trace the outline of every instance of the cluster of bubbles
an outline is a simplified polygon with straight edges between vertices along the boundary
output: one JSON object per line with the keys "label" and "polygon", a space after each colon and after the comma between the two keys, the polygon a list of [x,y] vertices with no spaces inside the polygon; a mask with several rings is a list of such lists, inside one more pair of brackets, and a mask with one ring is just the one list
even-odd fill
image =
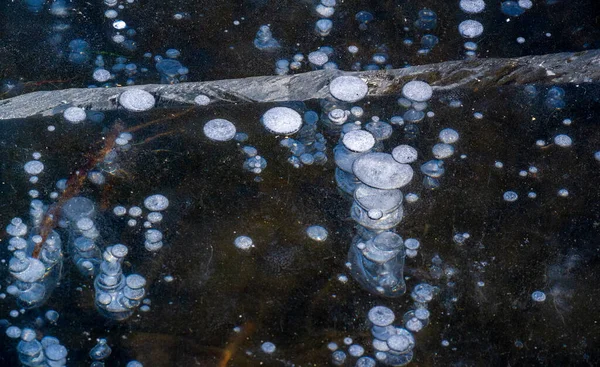
{"label": "cluster of bubbles", "polygon": [[[544,97],[544,106],[552,111],[562,110],[567,105],[564,100],[565,94],[565,90],[557,86],[551,86]],[[573,139],[566,133],[560,133],[555,135],[550,139],[545,138],[536,140],[535,145],[540,148],[546,148],[551,145],[548,140],[552,141],[557,148],[570,148],[573,144]],[[540,94],[537,88],[532,85],[526,85],[523,91],[527,102],[532,106],[535,100]],[[532,165],[525,169],[521,169],[517,174],[522,178],[537,178],[539,173],[538,167]],[[506,190],[502,196],[503,200],[507,202],[513,202],[517,201],[520,194],[513,190]],[[569,191],[565,188],[558,188],[557,195],[564,198],[569,196]],[[566,129],[572,125],[573,121],[569,117],[562,120],[563,129]],[[530,199],[536,199],[538,195],[535,191],[528,191],[526,196]],[[505,166],[501,161],[496,161],[494,166],[500,169]],[[531,119],[536,120],[536,116]]]}
{"label": "cluster of bubbles", "polygon": [[448,128],[440,130],[439,137],[440,142],[436,144],[432,147],[432,153],[435,159],[425,162],[421,167],[421,171],[425,176],[423,181],[423,185],[428,188],[433,189],[437,188],[440,184],[439,179],[444,175],[445,171],[443,160],[450,157],[454,154],[454,148],[452,144],[456,143],[459,138],[459,134],[454,129]]}
{"label": "cluster of bubbles", "polygon": [[342,342],[347,349],[346,352],[339,347],[337,343],[333,342],[328,343],[327,348],[332,352],[331,359],[332,363],[337,366],[347,365],[348,355],[353,358],[357,358],[355,365],[355,367],[373,367],[376,365],[376,361],[372,357],[364,356],[365,352],[365,348],[361,345],[357,343],[350,337],[345,337]]}
{"label": "cluster of bubbles", "polygon": [[564,108],[566,104],[564,100],[565,94],[565,90],[557,86],[552,86],[548,91],[546,95],[545,104],[549,109],[556,110]]}
{"label": "cluster of bubbles", "polygon": [[333,23],[331,19],[335,12],[336,0],[321,0],[319,4],[315,6],[315,13],[322,18],[316,21],[314,29],[317,35],[324,37],[329,35],[333,28]]}
{"label": "cluster of bubbles", "polygon": [[137,42],[133,39],[137,34],[136,30],[128,25],[126,21],[122,20],[124,11],[126,7],[134,3],[135,0],[120,1],[118,0],[104,0],[105,7],[104,16],[108,21],[108,25],[110,34],[110,39],[116,44],[120,45],[126,52],[134,52],[137,48]]}
{"label": "cluster of bubbles", "polygon": [[[90,359],[92,359],[91,367],[101,367],[106,366],[104,362],[112,353],[112,348],[108,344],[107,339],[103,338],[97,338],[97,344],[90,350],[89,355]],[[143,364],[136,360],[130,360],[126,365],[126,367],[143,367]]]}
{"label": "cluster of bubbles", "polygon": [[280,44],[273,36],[272,32],[269,25],[261,25],[258,31],[254,40],[254,46],[258,49],[262,51],[274,51],[280,48]]}
{"label": "cluster of bubbles", "polygon": [[[318,115],[313,111],[307,111],[303,117],[294,109],[287,107],[275,107],[266,111],[261,118],[261,122],[267,131],[278,136],[285,136],[280,142],[281,146],[288,149],[292,155],[288,158],[288,162],[296,168],[300,168],[304,165],[323,165],[327,162],[326,149],[326,140],[324,136],[317,131]],[[291,138],[288,136],[296,134],[296,138]]]}
{"label": "cluster of bubbles", "polygon": [[[123,274],[122,264],[129,250],[127,246],[120,244],[109,245],[103,237],[100,230],[105,219],[92,199],[72,194],[80,191],[86,180],[95,185],[103,185],[106,181],[106,174],[118,169],[119,153],[129,150],[133,136],[128,131],[115,134],[114,144],[101,151],[103,155],[93,167],[80,171],[69,179],[61,179],[56,182],[56,190],[49,193],[49,202],[41,201],[37,189],[30,190],[29,222],[15,216],[5,228],[9,237],[8,246],[11,256],[8,260],[8,268],[12,281],[5,291],[15,297],[21,311],[10,312],[14,318],[29,309],[41,307],[51,296],[62,277],[65,257],[71,259],[79,273],[93,280],[95,306],[99,313],[106,318],[120,321],[128,318],[138,309],[148,311],[150,300],[144,299],[146,280],[141,274]],[[22,339],[17,347],[20,361],[26,366],[63,366],[66,362],[67,349],[51,336],[37,340],[35,330],[12,325],[5,330],[9,337]],[[124,207],[118,205],[111,211],[117,216],[129,215],[128,226],[133,227],[145,214],[144,229],[144,246],[150,251],[156,251],[163,246],[163,233],[155,227],[162,222],[164,210],[168,208],[170,202],[164,195],[154,194],[145,198],[143,204],[148,214],[139,206]],[[120,95],[119,102],[126,109],[133,112],[144,111],[154,106],[154,97],[143,90],[130,89]],[[32,160],[25,163],[22,168],[28,176],[29,184],[36,185],[46,166],[40,160],[42,154],[35,152]],[[75,124],[86,120],[86,111],[78,107],[68,107],[62,116],[69,122]],[[89,355],[98,364],[111,353],[105,341],[99,343]],[[46,314],[46,319],[55,325],[59,316],[56,311],[50,310]],[[138,367],[142,364],[132,360],[127,366]],[[36,325],[41,328],[45,323],[36,321]]]}
{"label": "cluster of bubbles", "polygon": [[508,16],[516,17],[522,15],[527,10],[531,9],[533,6],[533,2],[530,0],[519,0],[517,1],[509,0],[501,2],[501,9],[502,13]]}
{"label": "cluster of bubbles", "polygon": [[393,366],[403,366],[408,364],[412,361],[414,354],[415,339],[413,334],[418,332],[428,325],[430,314],[427,305],[438,291],[437,288],[425,283],[422,283],[415,286],[410,296],[414,302],[413,309],[405,313],[402,320],[404,327],[395,326],[394,323],[396,317],[394,313],[390,308],[383,306],[376,306],[370,309],[368,313],[368,320],[372,324],[371,331],[373,338],[372,345],[375,352],[375,359],[386,365]]}
{"label": "cluster of bubbles", "polygon": [[[242,165],[243,169],[255,174],[255,181],[259,182],[263,179],[259,176],[267,166],[267,162],[265,158],[260,155],[255,147],[250,145],[243,145],[248,139],[248,135],[242,132],[238,132],[232,121],[220,118],[207,121],[203,128],[204,135],[211,141],[218,143],[234,140],[236,141],[241,151],[246,157]],[[210,101],[209,97],[202,95],[195,98],[198,105],[207,105]],[[267,115],[268,111],[266,112],[267,119],[275,119],[278,117],[274,116]],[[273,120],[274,127],[277,131],[277,121]],[[288,109],[296,114],[294,110]]]}
{"label": "cluster of bubbles", "polygon": [[319,119],[318,114],[313,111],[307,111],[303,117],[304,124],[296,135],[296,138],[285,138],[280,141],[281,146],[287,148],[292,155],[288,158],[288,162],[296,168],[300,168],[304,165],[323,165],[327,162],[326,147],[326,139],[323,134],[317,131],[317,123]]}
{"label": "cluster of bubbles", "polygon": [[[461,22],[458,27],[459,34],[464,38],[469,39],[479,38],[483,33],[484,29],[483,25],[480,21],[473,19],[468,19]],[[465,13],[472,16],[483,12],[486,6],[484,0],[461,0],[459,4],[460,9]],[[473,59],[477,57],[476,51],[478,47],[477,43],[471,41],[467,41],[463,44],[465,51],[465,57],[468,59]]]}
{"label": "cluster of bubbles", "polygon": [[51,336],[44,336],[39,342],[36,338],[37,334],[35,330],[31,328],[25,328],[21,329],[15,326],[9,326],[6,331],[7,336],[13,339],[20,339],[17,345],[17,352],[20,363],[25,366],[46,366],[59,367],[66,366],[68,351],[66,347],[60,344],[59,339]]}
{"label": "cluster of bubbles", "polygon": [[[404,294],[406,287],[403,274],[406,251],[404,240],[393,230],[403,219],[402,202],[404,198],[400,188],[406,185],[413,179],[413,169],[409,164],[417,160],[417,151],[409,145],[400,145],[393,149],[392,153],[384,153],[384,141],[391,137],[393,131],[392,125],[375,117],[363,128],[361,122],[355,118],[362,116],[362,109],[355,111],[354,119],[348,120],[356,106],[347,111],[338,107],[328,113],[329,126],[341,131],[341,137],[333,152],[336,165],[335,176],[338,187],[345,196],[352,199],[351,216],[357,225],[357,233],[349,250],[347,266],[355,279],[366,289],[376,294],[394,297]],[[355,103],[366,96],[368,89],[362,80],[356,77],[344,76],[334,79],[330,84],[330,93],[336,100],[348,103]],[[407,84],[404,89],[405,96],[413,101],[422,103],[431,98],[431,88],[424,82],[415,81]],[[414,257],[420,242],[411,238],[409,253]]]}
{"label": "cluster of bubbles", "polygon": [[[427,8],[423,8],[418,12],[418,16],[413,25],[419,30],[423,32],[431,32],[436,28],[437,24],[437,14],[432,10]],[[420,55],[425,55],[429,53],[439,42],[439,38],[433,34],[430,33],[426,33],[421,36],[420,43],[420,47],[416,53]],[[405,40],[405,45],[412,45],[412,40]]]}

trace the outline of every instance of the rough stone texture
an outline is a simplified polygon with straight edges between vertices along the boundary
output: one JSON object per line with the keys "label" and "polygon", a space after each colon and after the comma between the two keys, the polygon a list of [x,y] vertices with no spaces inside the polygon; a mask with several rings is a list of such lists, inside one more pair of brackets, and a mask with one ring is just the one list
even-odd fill
{"label": "rough stone texture", "polygon": [[0,120],[27,117],[38,115],[47,116],[61,113],[66,107],[77,106],[93,110],[106,111],[119,109],[118,96],[127,89],[143,89],[153,94],[157,99],[157,107],[171,107],[175,105],[193,105],[195,97],[202,93],[209,96],[214,103],[251,103],[299,101],[329,97],[329,82],[339,75],[355,75],[366,81],[369,88],[368,96],[399,95],[402,87],[406,82],[417,79],[425,81],[433,87],[434,92],[459,88],[482,89],[504,85],[588,83],[600,81],[600,50],[591,50],[586,52],[552,54],[508,59],[479,59],[471,61],[454,61],[390,70],[355,72],[344,72],[336,70],[322,70],[293,75],[257,77],[166,85],[154,84],[115,88],[73,89],[35,92],[0,101]]}

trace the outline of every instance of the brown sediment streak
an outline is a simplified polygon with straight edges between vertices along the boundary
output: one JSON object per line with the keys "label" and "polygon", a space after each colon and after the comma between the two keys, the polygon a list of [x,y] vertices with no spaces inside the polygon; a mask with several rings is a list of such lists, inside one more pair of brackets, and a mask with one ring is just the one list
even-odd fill
{"label": "brown sediment streak", "polygon": [[51,231],[55,228],[58,222],[62,208],[67,201],[79,194],[82,188],[88,173],[99,163],[103,160],[107,153],[113,149],[117,138],[124,128],[123,123],[118,119],[109,133],[104,139],[104,144],[101,150],[87,160],[83,166],[78,169],[68,178],[65,189],[58,201],[51,206],[47,211],[42,221],[40,228],[40,235],[43,240],[36,244],[31,257],[38,258],[43,245]]}
{"label": "brown sediment streak", "polygon": [[184,115],[194,110],[194,108],[193,107],[185,110],[181,112],[173,114],[170,114],[162,118],[156,119],[143,124],[138,125],[133,127],[126,130],[126,132],[134,132],[144,128],[160,122],[173,119]]}
{"label": "brown sediment streak", "polygon": [[218,365],[218,367],[226,367],[228,363],[234,355],[238,348],[241,343],[249,336],[254,332],[255,326],[253,322],[247,321],[241,328],[240,332],[235,334],[229,341],[228,345],[223,352],[223,356]]}

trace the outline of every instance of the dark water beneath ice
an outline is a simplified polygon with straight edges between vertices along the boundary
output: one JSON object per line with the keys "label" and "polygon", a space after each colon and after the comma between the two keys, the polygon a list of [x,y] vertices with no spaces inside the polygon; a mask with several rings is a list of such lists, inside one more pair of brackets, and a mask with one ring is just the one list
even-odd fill
{"label": "dark water beneath ice", "polygon": [[[247,105],[198,110],[135,132],[133,149],[120,155],[119,168],[102,190],[88,188],[82,193],[105,205],[99,230],[109,243],[121,242],[130,246],[124,272],[139,272],[147,278],[151,312],[139,312],[122,324],[103,319],[94,308],[91,281],[81,277],[67,260],[63,280],[46,305],[14,320],[22,326],[52,307],[61,314],[58,326],[47,325],[42,332],[59,337],[69,349],[71,365],[88,364],[87,353],[98,337],[106,337],[114,351],[106,365],[121,366],[134,357],[149,366],[217,366],[227,345],[235,345],[229,366],[327,365],[331,355],[325,344],[350,336],[369,350],[370,336],[366,313],[374,305],[387,305],[400,315],[411,307],[409,296],[388,300],[364,292],[352,278],[346,285],[337,280],[338,274],[348,274],[344,266],[355,223],[348,216],[350,204],[336,189],[331,160],[325,167],[311,166],[295,169],[286,162],[288,154],[258,122],[267,105]],[[440,189],[431,192],[422,188],[420,174],[403,190],[421,195],[417,203],[405,203],[405,220],[397,227],[402,236],[420,238],[422,245],[417,258],[406,260],[407,287],[426,281],[440,287],[441,292],[430,304],[431,324],[416,335],[414,366],[541,365],[594,365],[600,360],[597,321],[600,310],[597,303],[600,259],[597,248],[600,217],[597,162],[592,155],[600,144],[597,124],[600,90],[596,85],[578,88],[565,87],[569,108],[551,114],[537,101],[532,107],[518,101],[519,90],[510,88],[479,93],[459,91],[464,107],[456,110],[439,102],[436,94],[431,105],[437,116],[420,126],[420,135],[412,142],[424,162],[440,128],[452,127],[461,133],[456,155],[448,160]],[[13,216],[26,214],[28,205],[26,178],[21,166],[37,150],[47,166],[38,185],[43,197],[55,181],[80,166],[96,147],[102,129],[109,126],[119,114],[108,116],[103,125],[68,125],[56,118],[5,122],[1,131],[2,197],[0,221],[7,224]],[[141,227],[132,230],[110,212],[115,205],[140,205],[144,197],[159,191],[171,199],[163,225],[167,245],[154,255],[143,249]],[[259,184],[242,168],[243,156],[234,143],[210,143],[201,132],[204,123],[214,117],[228,118],[250,136],[250,141],[269,162]],[[435,253],[458,271],[452,287],[444,277],[437,281],[429,270]],[[534,142],[567,131],[575,143],[571,148],[536,147]],[[388,99],[368,100],[370,113],[387,117],[398,111]],[[17,365],[14,343],[2,334],[1,364]],[[326,227],[331,235],[323,244],[308,239],[304,230],[313,223]],[[174,111],[165,110],[134,117],[119,113],[129,127],[162,117]],[[257,246],[246,254],[233,247],[233,240],[241,233],[251,236]],[[272,358],[259,351],[261,342],[274,341],[278,349]],[[398,126],[386,147],[408,142]],[[512,204],[501,200],[505,190],[516,190],[520,198]],[[518,172],[533,165],[540,171],[535,177],[519,178]],[[533,290],[544,290],[548,299],[541,304],[530,300]],[[15,308],[12,297],[0,302],[0,316]],[[453,235],[468,232],[471,236],[462,246],[452,242]],[[239,337],[232,331],[236,325],[251,331]],[[474,119],[471,111],[484,111],[483,120]],[[557,196],[560,187],[570,190],[567,198]],[[574,121],[568,128],[560,123],[566,116]],[[535,200],[525,197],[530,189],[539,194]],[[50,123],[57,126],[55,133],[45,130]],[[502,169],[494,168],[495,160],[505,163]],[[163,278],[170,274],[176,279],[168,284]],[[451,342],[449,347],[440,346],[442,339]],[[2,258],[9,256],[3,245]]]}
{"label": "dark water beneath ice", "polygon": [[[344,266],[356,223],[349,216],[350,202],[336,190],[331,149],[337,142],[335,134],[328,135],[328,165],[293,168],[286,160],[289,154],[258,122],[270,105],[238,105],[196,109],[135,132],[132,150],[120,155],[118,167],[101,190],[87,185],[82,194],[95,200],[101,209],[100,230],[107,244],[121,242],[131,247],[123,270],[145,275],[151,308],[122,323],[107,321],[94,309],[92,281],[81,276],[67,258],[63,280],[45,306],[12,320],[7,314],[16,307],[12,296],[0,301],[0,317],[22,327],[50,308],[60,312],[58,325],[47,324],[38,332],[58,337],[69,350],[69,366],[85,366],[92,362],[87,355],[100,336],[108,339],[113,351],[106,366],[124,366],[133,358],[149,366],[219,366],[227,352],[233,354],[227,366],[329,365],[331,356],[326,344],[350,336],[372,354],[367,310],[376,305],[387,305],[400,317],[413,304],[408,295],[392,300],[366,293],[352,278],[344,285],[337,276],[349,274]],[[553,113],[543,106],[544,87],[532,105],[524,102],[522,89],[515,87],[481,91],[458,90],[449,94],[435,94],[430,106],[437,116],[419,125],[419,137],[408,141],[398,126],[384,151],[407,141],[419,151],[418,166],[427,160],[440,128],[452,127],[461,134],[456,154],[448,160],[440,189],[424,190],[420,172],[403,191],[421,195],[417,203],[404,203],[405,217],[397,229],[403,238],[416,237],[423,243],[416,258],[406,260],[407,289],[424,281],[440,287],[441,292],[430,304],[430,324],[416,335],[414,366],[591,366],[600,365],[600,288],[598,161],[593,156],[600,148],[600,85],[565,86],[567,107]],[[273,74],[275,59],[310,52],[323,45],[333,46],[340,69],[348,70],[355,60],[366,64],[379,46],[386,45],[393,67],[461,59],[464,52],[456,24],[467,18],[453,1],[338,1],[333,33],[323,40],[313,33],[312,1],[150,1],[130,5],[124,13],[129,24],[137,30],[137,51],[128,53],[109,41],[108,25],[99,2],[75,2],[63,40],[55,46],[48,42],[55,19],[46,11],[34,17],[20,3],[0,2],[0,79],[23,83],[15,93],[86,86],[92,82],[93,64],[74,66],[65,59],[69,40],[81,37],[111,65],[118,54],[151,71],[135,81],[139,84],[160,81],[152,63],[143,64],[143,53],[163,54],[168,48],[178,48],[193,81]],[[46,167],[36,186],[46,198],[57,179],[67,177],[99,149],[100,137],[121,117],[129,128],[182,111],[173,109],[132,116],[122,112],[108,115],[102,124],[67,125],[60,117],[2,122],[0,130],[0,222],[4,227],[15,215],[25,218],[30,201],[24,165],[37,150]],[[486,29],[478,44],[480,57],[509,57],[600,48],[598,1],[592,0],[561,1],[549,7],[539,0],[531,10],[507,23],[497,4],[487,1],[489,11],[473,18],[481,20]],[[145,197],[159,191],[171,200],[163,224],[166,246],[154,255],[144,249],[140,225],[133,230],[110,212],[115,205],[141,205]],[[260,182],[242,168],[244,157],[234,142],[212,143],[202,133],[203,124],[214,117],[230,119],[269,162]],[[437,11],[439,44],[428,56],[416,56],[417,47],[406,48],[401,42],[408,36],[417,42],[422,32],[404,31],[424,6]],[[387,121],[401,110],[393,97],[360,101],[368,117],[376,115]],[[268,56],[254,48],[251,42],[260,25],[268,23],[283,48]],[[0,366],[18,366],[16,342],[0,334]],[[458,271],[449,286],[447,278],[437,279],[430,270],[435,254]],[[558,133],[567,133],[575,143],[569,148],[534,146],[537,139],[549,141]],[[309,240],[304,231],[313,223],[327,227],[330,236],[323,244]],[[257,246],[247,253],[236,250],[232,241],[239,235],[250,235]],[[375,15],[366,32],[359,30],[353,14],[366,9]],[[262,341],[274,342],[278,350],[270,357],[259,351]],[[453,110],[439,99],[459,98],[465,106]],[[546,292],[546,302],[534,304],[530,294],[537,289]],[[519,199],[511,204],[501,200],[505,190],[517,191]],[[4,266],[0,268],[1,293],[7,289],[9,274]],[[462,246],[453,242],[453,235],[468,232],[471,236]],[[293,108],[319,111],[319,103],[293,104]],[[517,174],[533,165],[540,170],[524,179]],[[359,45],[360,53],[353,58],[345,50],[349,44]],[[174,21],[175,12],[189,12],[190,20]],[[556,195],[560,188],[568,188],[568,198]],[[9,251],[2,244],[0,258],[9,258]],[[473,112],[483,112],[483,120],[473,119]],[[571,126],[560,124],[566,117],[574,120]],[[523,46],[514,41],[520,36],[527,38]],[[537,192],[537,199],[526,198],[529,191]],[[494,168],[496,160],[505,164],[503,169]],[[47,131],[47,125],[56,125],[56,132]],[[241,325],[241,335],[232,329]]]}

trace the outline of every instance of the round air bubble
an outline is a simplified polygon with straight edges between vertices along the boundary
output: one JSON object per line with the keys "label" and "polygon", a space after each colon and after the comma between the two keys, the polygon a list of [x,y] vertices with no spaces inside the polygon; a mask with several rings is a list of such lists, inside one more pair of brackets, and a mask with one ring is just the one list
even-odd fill
{"label": "round air bubble", "polygon": [[156,63],[156,68],[158,72],[165,75],[169,77],[173,77],[177,76],[179,71],[183,66],[180,62],[174,59],[161,59]]}
{"label": "round air bubble", "polygon": [[151,252],[154,252],[160,250],[163,246],[163,242],[161,241],[155,242],[151,242],[145,241],[144,244],[145,249]]}
{"label": "round air bubble", "polygon": [[399,145],[392,150],[392,156],[397,162],[405,164],[410,163],[416,161],[418,157],[418,153],[416,149],[408,145]]}
{"label": "round air bubble", "polygon": [[544,292],[540,291],[534,291],[531,295],[532,300],[536,302],[544,302],[546,299],[546,295]]}
{"label": "round air bubble", "polygon": [[484,29],[483,25],[479,22],[474,20],[465,20],[459,24],[459,32],[463,38],[475,38],[481,35]]}
{"label": "round air bubble", "polygon": [[63,112],[63,116],[65,120],[71,123],[75,124],[80,123],[86,120],[87,116],[85,110],[79,107],[69,107]]}
{"label": "round air bubble", "polygon": [[32,175],[37,175],[41,173],[44,169],[44,165],[41,161],[33,160],[28,162],[24,165],[24,169],[27,174]]}
{"label": "round air bubble", "polygon": [[413,332],[417,332],[421,330],[424,326],[423,322],[415,317],[413,317],[405,322],[405,327],[409,330]]}
{"label": "round air bubble", "polygon": [[506,1],[501,3],[501,12],[508,16],[518,16],[522,15],[525,11],[525,9],[521,8],[517,2],[515,1]]}
{"label": "round air bubble", "polygon": [[453,129],[449,128],[446,128],[441,130],[439,134],[439,138],[442,143],[448,144],[452,144],[458,141],[459,137],[459,135],[457,131]]}
{"label": "round air bubble", "polygon": [[359,345],[355,344],[352,344],[348,349],[348,353],[353,357],[359,357],[363,355],[365,351],[363,347]]}
{"label": "round air bubble", "polygon": [[22,330],[18,327],[14,326],[11,326],[6,329],[6,334],[9,338],[16,339],[21,337]]}
{"label": "round air bubble", "polygon": [[359,184],[354,191],[354,198],[359,205],[369,211],[368,214],[372,219],[380,219],[383,215],[383,211],[389,212],[397,208],[401,203],[403,199],[401,191],[396,189],[394,190],[383,190],[371,187],[364,184]]}
{"label": "round air bubble", "polygon": [[234,241],[234,245],[238,248],[242,250],[248,250],[254,246],[251,238],[247,236],[238,236]]}
{"label": "round air bubble", "polygon": [[275,344],[274,344],[271,342],[265,342],[261,345],[261,349],[264,353],[269,354],[271,354],[275,352],[276,348]]}
{"label": "round air bubble", "polygon": [[194,103],[195,103],[200,106],[205,106],[209,104],[210,104],[210,99],[208,96],[201,94],[194,98]]}
{"label": "round air bubble", "polygon": [[555,136],[554,140],[555,144],[561,147],[570,147],[572,144],[572,140],[569,136],[562,134],[558,134],[560,135]]}
{"label": "round air bubble", "polygon": [[113,208],[113,213],[117,216],[123,216],[127,213],[127,209],[125,207],[121,206],[117,206]]}
{"label": "round air bubble", "polygon": [[261,119],[261,122],[268,131],[274,134],[280,134],[285,135],[292,134],[300,130],[302,123],[302,118],[299,113],[292,109],[287,107],[274,107],[265,112]]}
{"label": "round air bubble", "polygon": [[517,200],[518,199],[518,195],[516,192],[512,191],[506,191],[503,195],[503,199],[508,202],[513,202]]}
{"label": "round air bubble", "polygon": [[376,140],[381,141],[389,138],[393,134],[393,129],[391,125],[386,122],[382,121],[372,121],[366,124],[366,130],[373,134]]}
{"label": "round air bubble", "polygon": [[147,215],[147,220],[151,223],[158,223],[162,221],[163,217],[163,216],[161,213],[157,212],[152,212]]}
{"label": "round air bubble", "polygon": [[341,76],[332,80],[329,86],[330,93],[337,99],[345,102],[349,102],[353,103],[362,99],[367,95],[368,87],[366,83],[360,78],[353,76]]}
{"label": "round air bubble", "polygon": [[125,22],[121,20],[117,20],[112,23],[114,24],[112,24],[115,29],[120,30],[126,28],[127,26],[126,22]]}
{"label": "round air bubble", "polygon": [[315,7],[315,11],[321,16],[327,18],[331,17],[334,14],[335,10],[333,7],[329,7],[322,5],[324,4],[320,4]]}
{"label": "round air bubble", "polygon": [[403,96],[413,101],[420,102],[424,102],[430,99],[433,93],[432,88],[428,83],[421,81],[412,81],[407,83],[403,86],[402,91]]}
{"label": "round air bubble", "polygon": [[155,105],[155,99],[153,95],[148,92],[140,89],[129,89],[121,94],[119,98],[119,103],[127,110],[133,112],[139,112],[146,111],[152,109]]}
{"label": "round air bubble", "polygon": [[93,79],[99,82],[104,82],[108,81],[111,77],[111,73],[107,70],[102,68],[98,69],[96,69],[93,74]]}
{"label": "round air bubble", "polygon": [[29,342],[35,339],[36,337],[36,331],[30,328],[24,328],[23,330],[22,328],[21,338],[23,341],[28,342]]}
{"label": "round air bubble", "polygon": [[132,274],[126,277],[126,284],[129,288],[134,289],[139,289],[143,288],[146,284],[146,282],[145,278],[140,275],[136,274]]}
{"label": "round air bubble", "polygon": [[328,236],[328,232],[324,227],[316,225],[314,225],[307,228],[306,233],[308,237],[315,241],[320,242],[322,242],[326,240]]}
{"label": "round air bubble", "polygon": [[531,0],[518,0],[518,5],[523,9],[531,9],[533,5],[533,4]]}
{"label": "round air bubble", "polygon": [[178,58],[181,54],[179,50],[175,49],[168,49],[165,53],[166,57],[176,59],[174,58]]}
{"label": "round air bubble", "polygon": [[338,350],[332,353],[332,363],[335,365],[340,366],[344,365],[345,362],[347,358],[347,356],[342,350]]}
{"label": "round air bubble", "polygon": [[360,357],[356,362],[355,367],[376,367],[376,362],[373,358],[364,356],[362,357]]}
{"label": "round air bubble", "polygon": [[83,231],[88,231],[94,228],[94,222],[89,218],[81,218],[76,222],[76,226],[78,230]]}
{"label": "round air bubble", "polygon": [[402,335],[392,335],[387,341],[389,348],[395,351],[400,352],[404,352],[408,350],[410,346],[410,341],[406,336]]}
{"label": "round air bubble", "polygon": [[426,114],[422,111],[418,111],[414,109],[411,108],[405,112],[403,116],[403,120],[404,120],[411,123],[415,123],[419,122],[423,120]]}
{"label": "round air bubble", "polygon": [[66,348],[62,345],[58,344],[52,344],[48,346],[48,347],[44,349],[44,353],[49,360],[54,361],[59,361],[67,356],[68,352]]}
{"label": "round air bubble", "polygon": [[128,211],[128,212],[131,217],[138,217],[142,215],[142,210],[140,207],[136,206],[132,206]]}
{"label": "round air bubble", "polygon": [[405,240],[404,245],[407,249],[414,250],[418,249],[420,247],[420,243],[417,239],[411,238]]}
{"label": "round air bubble", "polygon": [[214,119],[209,121],[204,125],[203,130],[204,133],[210,140],[222,142],[227,141],[233,139],[236,133],[236,129],[235,125],[231,122],[227,120],[223,119]]}
{"label": "round air bubble", "polygon": [[484,0],[461,0],[459,4],[460,7],[463,12],[470,14],[476,14],[482,12],[485,8],[485,4]]}
{"label": "round air bubble", "polygon": [[453,155],[454,153],[454,147],[451,145],[443,143],[437,143],[439,144],[435,144],[432,148],[432,153],[436,159],[444,159],[449,157]]}
{"label": "round air bubble", "polygon": [[417,319],[422,320],[426,320],[430,317],[430,313],[427,309],[423,308],[419,308],[414,312]]}
{"label": "round air bubble", "polygon": [[360,181],[372,187],[382,189],[394,189],[402,187],[409,183],[413,176],[413,170],[409,165],[399,163],[393,159],[392,155],[385,153],[368,153],[361,156],[354,161],[352,168],[353,172]]}
{"label": "round air bubble", "polygon": [[148,210],[155,211],[161,211],[166,209],[169,205],[169,200],[164,196],[160,194],[156,194],[148,197],[144,200],[144,205]]}
{"label": "round air bubble", "polygon": [[355,130],[347,133],[343,136],[342,141],[345,147],[351,151],[360,153],[368,151],[374,147],[375,143],[375,139],[373,135],[369,132],[364,130]]}
{"label": "round air bubble", "polygon": [[384,306],[375,306],[369,310],[368,315],[368,320],[376,326],[384,327],[390,325],[394,322],[395,318],[394,312],[390,309]]}
{"label": "round air bubble", "polygon": [[110,19],[114,19],[118,16],[118,12],[112,9],[106,10],[104,14],[106,18]]}
{"label": "round air bubble", "polygon": [[315,24],[315,31],[321,36],[327,36],[331,31],[333,27],[333,22],[329,19],[319,19]]}
{"label": "round air bubble", "polygon": [[163,238],[163,233],[158,230],[154,229],[150,229],[146,231],[144,235],[146,240],[152,243],[154,243],[162,240]]}
{"label": "round air bubble", "polygon": [[321,51],[315,51],[308,54],[308,61],[312,64],[319,67],[323,65],[329,61],[329,58],[326,53],[325,53]]}
{"label": "round air bubble", "polygon": [[9,269],[12,276],[18,280],[29,283],[35,282],[41,279],[45,273],[45,265],[39,260],[34,258],[20,259],[16,257],[12,257],[9,262]]}

